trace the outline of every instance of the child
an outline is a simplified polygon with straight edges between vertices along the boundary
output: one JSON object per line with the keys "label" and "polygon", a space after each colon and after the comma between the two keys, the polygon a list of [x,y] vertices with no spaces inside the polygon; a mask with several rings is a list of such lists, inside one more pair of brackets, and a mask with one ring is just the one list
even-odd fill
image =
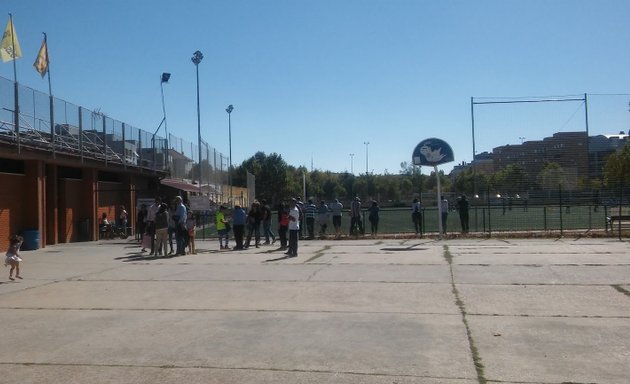
{"label": "child", "polygon": [[193,213],[190,209],[187,214],[187,215],[186,227],[188,232],[189,243],[188,241],[189,254],[196,254],[195,245],[195,234],[196,230],[195,221],[193,215]]}
{"label": "child", "polygon": [[9,278],[11,280],[15,280],[12,276],[15,269],[16,271],[16,278],[21,279],[20,272],[19,264],[22,260],[19,255],[19,249],[22,245],[23,239],[21,236],[14,235],[10,240],[10,245],[8,250],[6,253],[5,266],[11,266]]}

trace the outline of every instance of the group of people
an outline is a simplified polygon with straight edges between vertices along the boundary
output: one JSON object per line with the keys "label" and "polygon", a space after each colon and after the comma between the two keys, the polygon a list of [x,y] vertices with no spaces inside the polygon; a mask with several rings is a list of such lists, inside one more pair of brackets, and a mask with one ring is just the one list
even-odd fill
{"label": "group of people", "polygon": [[[455,206],[459,214],[462,232],[465,234],[469,232],[469,203],[465,194],[461,194],[457,200]],[[414,198],[411,208],[412,212],[412,222],[413,222],[416,235],[422,235],[422,206],[418,198]],[[449,211],[451,206],[448,200],[445,196],[441,196],[440,202],[441,222],[441,233],[446,234],[447,232],[447,222]]]}
{"label": "group of people", "polygon": [[115,223],[109,220],[107,212],[102,212],[99,225],[99,230],[101,238],[106,238],[113,239],[116,235],[120,235],[126,238],[128,231],[128,213],[126,210],[124,205],[119,206],[119,213],[118,218]]}
{"label": "group of people", "polygon": [[[138,235],[137,239],[142,242],[142,252],[146,252],[148,247],[150,250],[149,256],[174,255],[186,255],[187,251],[192,254],[196,253],[195,244],[195,240],[196,224],[192,210],[184,205],[183,200],[180,196],[176,196],[170,204],[163,201],[160,197],[156,197],[153,204],[148,207],[143,204],[138,212],[137,221]],[[175,250],[173,247],[173,237],[175,241]]]}
{"label": "group of people", "polygon": [[298,242],[302,212],[298,205],[298,199],[292,198],[286,203],[281,203],[277,215],[278,233],[273,232],[273,219],[272,210],[265,200],[254,201],[247,213],[241,205],[236,205],[233,210],[231,220],[226,215],[227,207],[221,206],[216,214],[215,219],[219,240],[220,249],[229,249],[229,239],[230,225],[234,235],[235,246],[232,250],[240,250],[249,248],[252,244],[252,237],[256,248],[260,247],[262,238],[264,237],[264,244],[274,244],[279,238],[281,250],[286,250],[287,257],[296,257],[298,250]]}
{"label": "group of people", "polygon": [[[274,230],[274,216],[270,207],[265,200],[254,201],[247,211],[240,205],[236,205],[230,215],[226,206],[220,206],[215,215],[215,222],[219,240],[220,249],[242,250],[253,246],[257,248],[261,245],[275,244],[278,239],[280,243],[280,250],[286,250],[289,256],[297,255],[297,239],[316,239],[316,228],[319,238],[326,238],[331,217],[335,238],[340,238],[342,233],[341,228],[343,205],[337,199],[329,205],[323,200],[317,205],[310,198],[305,205],[298,196],[281,203],[277,208],[277,215],[275,219],[277,226],[277,234]],[[354,235],[364,234],[361,203],[358,197],[351,202],[350,216],[351,220],[350,233]],[[379,215],[379,203],[373,202],[368,209],[372,236],[376,235],[378,231]],[[233,232],[235,245],[232,249],[229,245],[230,231]]]}

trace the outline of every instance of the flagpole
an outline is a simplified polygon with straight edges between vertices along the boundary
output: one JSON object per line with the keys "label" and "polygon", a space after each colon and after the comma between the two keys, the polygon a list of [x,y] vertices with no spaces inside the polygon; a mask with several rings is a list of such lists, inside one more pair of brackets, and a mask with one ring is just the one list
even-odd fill
{"label": "flagpole", "polygon": [[50,118],[50,122],[51,138],[53,158],[55,157],[55,131],[54,126],[55,128],[54,121],[54,101],[52,93],[51,81],[50,72],[50,64],[48,51],[47,38],[47,34],[44,32],[42,32],[44,36],[44,44],[46,48],[45,52],[45,56],[48,81],[49,89],[49,98]]}
{"label": "flagpole", "polygon": [[16,65],[15,42],[15,34],[13,22],[11,13],[9,13],[11,29],[12,49],[13,62],[14,82],[14,129],[16,134],[17,144],[18,153],[20,153],[19,116],[19,100],[18,91],[17,74]]}

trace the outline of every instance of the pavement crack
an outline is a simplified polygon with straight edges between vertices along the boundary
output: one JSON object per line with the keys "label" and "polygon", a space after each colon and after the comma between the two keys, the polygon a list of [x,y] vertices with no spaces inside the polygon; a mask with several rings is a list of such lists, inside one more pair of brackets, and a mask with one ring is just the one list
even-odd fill
{"label": "pavement crack", "polygon": [[456,305],[459,309],[461,314],[463,323],[465,327],[474,365],[476,371],[479,384],[487,384],[487,379],[485,378],[484,367],[481,357],[475,343],[467,318],[467,314],[465,305],[461,298],[454,279],[453,266],[453,257],[449,250],[448,245],[443,245],[444,253],[444,257],[449,265],[451,280],[452,291],[455,297]]}

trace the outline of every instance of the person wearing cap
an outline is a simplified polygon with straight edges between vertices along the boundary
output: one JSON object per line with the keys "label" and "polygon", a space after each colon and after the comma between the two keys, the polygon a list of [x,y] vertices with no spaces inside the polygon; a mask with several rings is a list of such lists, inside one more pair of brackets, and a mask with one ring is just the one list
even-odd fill
{"label": "person wearing cap", "polygon": [[285,253],[290,257],[297,257],[298,247],[298,242],[300,223],[300,215],[299,211],[297,207],[297,200],[292,198],[289,202],[289,222],[288,226],[289,232],[289,240],[288,251]]}

